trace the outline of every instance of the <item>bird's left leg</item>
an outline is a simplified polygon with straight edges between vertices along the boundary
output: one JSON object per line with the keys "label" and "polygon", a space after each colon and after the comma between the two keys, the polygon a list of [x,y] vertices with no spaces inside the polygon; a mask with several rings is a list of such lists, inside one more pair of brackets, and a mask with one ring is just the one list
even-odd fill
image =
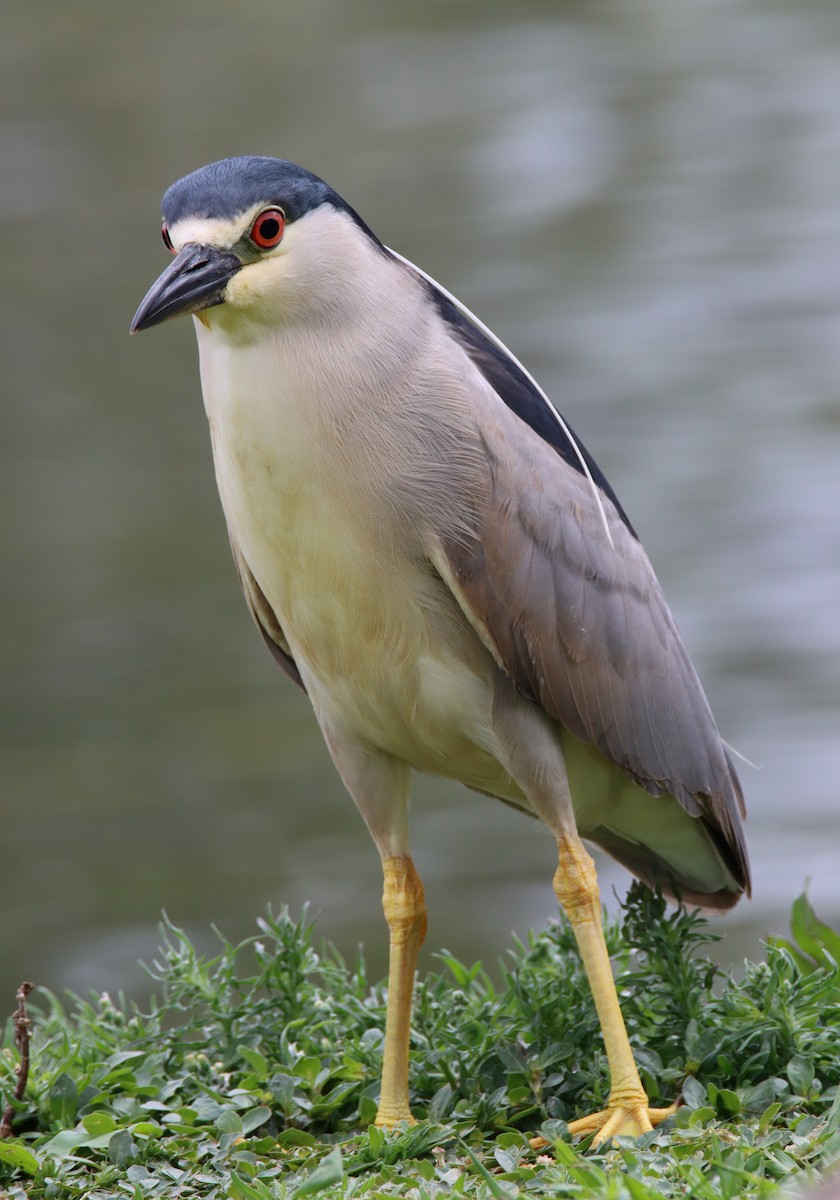
{"label": "bird's left leg", "polygon": [[576,1135],[596,1132],[595,1145],[614,1135],[639,1136],[669,1116],[675,1109],[651,1109],[639,1075],[623,1020],[603,930],[600,896],[594,864],[579,837],[562,747],[555,725],[543,714],[514,695],[503,681],[498,687],[494,719],[499,742],[499,756],[522,789],[534,812],[544,820],[557,838],[559,862],[554,879],[554,891],[573,930],[594,999],[604,1041],[611,1080],[607,1109],[570,1123],[569,1130]]}
{"label": "bird's left leg", "polygon": [[367,751],[347,742],[322,726],[333,760],[365,821],[381,857],[384,880],[383,909],[389,932],[389,972],[380,1099],[375,1124],[389,1129],[403,1122],[414,1122],[409,1106],[409,1050],[413,988],[419,950],[425,938],[427,919],[423,887],[408,849],[408,817],[409,767],[388,755]]}
{"label": "bird's left leg", "polygon": [[592,992],[601,1027],[610,1073],[611,1084],[607,1109],[572,1122],[568,1126],[573,1136],[596,1132],[595,1145],[614,1135],[637,1136],[650,1130],[675,1111],[675,1105],[668,1108],[651,1108],[639,1075],[624,1023],[603,931],[600,896],[594,864],[576,833],[565,833],[558,837],[559,864],[554,879],[554,890],[575,935]]}

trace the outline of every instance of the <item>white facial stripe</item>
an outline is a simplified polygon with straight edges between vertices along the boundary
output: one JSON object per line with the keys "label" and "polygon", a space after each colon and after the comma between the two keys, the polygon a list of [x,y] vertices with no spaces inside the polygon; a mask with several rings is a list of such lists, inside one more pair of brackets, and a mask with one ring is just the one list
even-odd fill
{"label": "white facial stripe", "polygon": [[233,219],[188,217],[178,221],[169,228],[169,234],[175,251],[179,250],[184,244],[195,243],[222,248],[229,248],[237,242],[249,228],[255,216],[266,205],[258,204]]}

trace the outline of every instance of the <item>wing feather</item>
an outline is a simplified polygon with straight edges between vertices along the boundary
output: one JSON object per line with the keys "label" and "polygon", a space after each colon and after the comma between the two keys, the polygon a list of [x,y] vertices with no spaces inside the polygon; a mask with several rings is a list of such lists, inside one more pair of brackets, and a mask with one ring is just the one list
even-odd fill
{"label": "wing feather", "polygon": [[235,542],[231,539],[231,548],[239,580],[250,612],[267,646],[278,663],[294,682],[306,690],[284,633],[271,606]]}
{"label": "wing feather", "polygon": [[[650,794],[674,796],[690,815],[700,817],[738,880],[747,888],[750,877],[741,820],[744,810],[741,789],[697,676],[643,547],[607,492],[594,501],[589,480],[573,468],[489,389],[481,394],[481,435],[486,444],[486,492],[476,503],[476,526],[473,538],[442,539],[448,578],[464,611],[522,694],[536,701],[569,732],[598,751]],[[602,510],[610,523],[611,541],[604,536]]]}

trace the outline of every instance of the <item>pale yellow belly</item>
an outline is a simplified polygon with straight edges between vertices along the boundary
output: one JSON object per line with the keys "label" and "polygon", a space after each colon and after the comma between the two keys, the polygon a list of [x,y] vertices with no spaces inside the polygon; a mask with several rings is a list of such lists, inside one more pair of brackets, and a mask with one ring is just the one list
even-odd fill
{"label": "pale yellow belly", "polygon": [[455,778],[472,787],[513,799],[522,796],[498,762],[492,718],[494,662],[465,620],[454,599],[427,564],[419,546],[396,545],[394,535],[371,519],[362,488],[353,505],[344,504],[314,471],[277,470],[276,456],[217,451],[217,480],[228,523],[239,548],[282,627],[319,719],[343,730],[360,743],[398,758],[418,769]]}

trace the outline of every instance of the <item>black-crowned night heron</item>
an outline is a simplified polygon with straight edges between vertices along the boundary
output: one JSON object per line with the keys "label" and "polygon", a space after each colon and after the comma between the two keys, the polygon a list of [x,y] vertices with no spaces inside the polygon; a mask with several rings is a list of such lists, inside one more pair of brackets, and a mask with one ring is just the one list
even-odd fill
{"label": "black-crowned night heron", "polygon": [[292,163],[265,157],[239,157],[204,166],[173,185],[163,197],[163,240],[175,256],[134,315],[133,332],[186,312],[194,315],[217,480],[240,580],[253,617],[273,655],[309,696],[330,753],[376,844],[384,871],[383,907],[390,932],[390,966],[379,1126],[410,1120],[408,1070],[411,998],[418,951],[427,928],[423,890],[408,849],[410,768],[452,778],[543,819],[557,840],[559,858],[553,889],[576,935],[600,1019],[611,1077],[608,1109],[571,1123],[572,1133],[641,1134],[671,1110],[650,1110],[625,1030],[605,942],[596,872],[581,837],[600,845],[640,878],[698,905],[727,910],[750,885],[739,781],[648,559],[610,484],[522,364],[464,306],[419,269],[383,245],[347,203],[320,179]]}

